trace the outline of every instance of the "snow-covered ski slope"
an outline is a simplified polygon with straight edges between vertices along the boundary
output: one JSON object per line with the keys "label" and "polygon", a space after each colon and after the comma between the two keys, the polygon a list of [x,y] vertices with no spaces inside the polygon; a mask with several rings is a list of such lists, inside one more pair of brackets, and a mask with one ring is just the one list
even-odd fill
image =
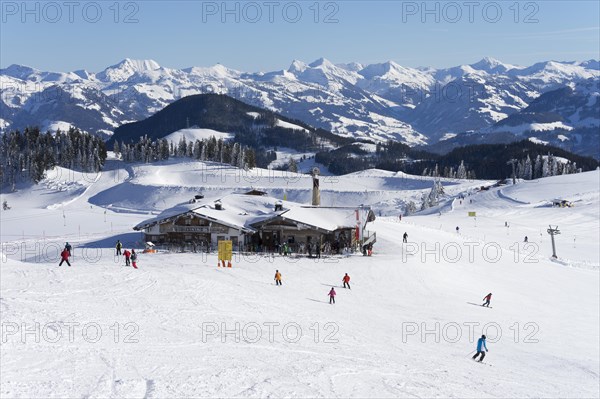
{"label": "snow-covered ski slope", "polygon": [[[171,253],[140,254],[137,270],[123,266],[123,259],[114,259],[112,247],[117,239],[140,249],[140,234],[130,230],[133,225],[202,191],[208,200],[253,186],[289,200],[309,202],[310,177],[254,171],[235,180],[237,170],[212,164],[171,162],[159,165],[125,165],[112,158],[103,173],[89,177],[62,169],[39,185],[1,196],[13,209],[1,213],[2,248],[0,309],[2,322],[0,397],[15,397],[395,397],[599,397],[599,256],[600,171],[556,177],[477,192],[473,190],[489,181],[443,182],[449,196],[465,195],[465,200],[453,199],[427,214],[397,218],[397,207],[431,189],[431,179],[373,170],[340,177],[322,177],[323,205],[371,204],[383,213],[371,227],[378,237],[372,258],[355,255],[314,259],[273,256],[237,256],[231,269],[217,269],[215,255]],[[485,360],[494,367],[483,367],[470,360],[481,332],[487,333],[489,352]],[[68,240],[74,247],[73,267],[58,267],[57,251]],[[547,224],[558,225],[557,260],[552,262]],[[574,202],[574,208],[552,208],[547,203],[557,197]],[[488,292],[493,292],[492,309],[479,307]],[[337,289],[336,305],[329,305],[327,294],[333,285]],[[350,274],[352,290],[340,288],[344,273]],[[273,278],[276,268],[283,274],[283,287],[275,286]],[[408,244],[401,244],[402,233],[408,232]]]}

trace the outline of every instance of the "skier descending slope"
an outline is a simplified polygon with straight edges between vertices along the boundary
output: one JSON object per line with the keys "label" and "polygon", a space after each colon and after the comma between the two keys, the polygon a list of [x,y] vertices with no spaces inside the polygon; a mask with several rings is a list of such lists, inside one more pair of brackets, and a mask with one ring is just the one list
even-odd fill
{"label": "skier descending slope", "polygon": [[276,283],[276,285],[282,285],[282,278],[281,274],[277,269],[275,275],[274,279]]}
{"label": "skier descending slope", "polygon": [[62,266],[63,262],[66,262],[69,267],[71,266],[70,262],[69,261],[70,253],[65,247],[61,253],[61,262],[60,260],[59,266]]}
{"label": "skier descending slope", "polygon": [[[477,356],[481,355],[480,360],[479,358],[478,362],[482,362],[485,356],[486,351],[487,353],[488,351],[486,344],[486,336],[482,335],[480,339],[478,339],[477,346],[477,353],[471,358],[475,360]],[[481,350],[485,347],[485,352]]]}
{"label": "skier descending slope", "polygon": [[332,287],[328,295],[329,295],[330,299],[330,304],[335,304],[335,299],[336,293],[334,289],[334,287]]}
{"label": "skier descending slope", "polygon": [[122,247],[122,242],[121,244],[120,240],[117,240],[116,247],[115,245],[116,251],[116,256],[118,256],[122,255],[121,251]]}
{"label": "skier descending slope", "polygon": [[483,299],[485,302],[481,305],[484,306],[489,307],[491,301],[492,293],[490,293],[484,297]]}
{"label": "skier descending slope", "polygon": [[349,282],[350,281],[350,277],[346,272],[344,276],[342,282],[343,280],[343,287],[346,288],[351,289]]}

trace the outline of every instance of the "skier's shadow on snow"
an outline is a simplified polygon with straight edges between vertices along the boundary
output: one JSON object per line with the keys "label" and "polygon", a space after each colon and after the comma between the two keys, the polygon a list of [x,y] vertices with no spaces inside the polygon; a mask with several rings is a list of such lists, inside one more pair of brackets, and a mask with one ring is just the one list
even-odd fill
{"label": "skier's shadow on snow", "polygon": [[469,302],[465,302],[468,304],[470,304],[476,306],[483,307],[483,305],[481,304]]}
{"label": "skier's shadow on snow", "polygon": [[328,301],[318,300],[309,298],[305,298],[308,300],[321,303],[329,304],[329,302]]}
{"label": "skier's shadow on snow", "polygon": [[321,283],[321,285],[322,285],[330,287],[345,289],[344,288],[343,286],[339,286],[334,284],[327,284]]}

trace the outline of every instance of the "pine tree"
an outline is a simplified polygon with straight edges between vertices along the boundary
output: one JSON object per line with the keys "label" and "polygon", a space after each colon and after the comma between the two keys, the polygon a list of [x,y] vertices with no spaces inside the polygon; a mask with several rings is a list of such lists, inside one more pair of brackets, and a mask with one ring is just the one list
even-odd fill
{"label": "pine tree", "polygon": [[176,152],[176,157],[185,157],[187,154],[187,143],[185,137],[186,136],[182,136],[179,142]]}
{"label": "pine tree", "polygon": [[232,156],[231,163],[233,166],[238,166],[240,153],[240,144],[236,142],[236,143],[233,144],[232,152]]}
{"label": "pine tree", "polygon": [[244,163],[243,167],[244,169],[249,168],[247,169],[252,169],[256,167],[256,156],[254,150],[250,148],[247,148],[243,150],[244,156]]}
{"label": "pine tree", "polygon": [[467,172],[464,164],[464,160],[461,160],[461,162],[458,168],[457,173],[457,179],[466,179],[467,177]]}
{"label": "pine tree", "polygon": [[528,154],[526,159],[524,165],[523,179],[527,180],[531,180],[533,178],[532,165],[531,160]]}
{"label": "pine tree", "polygon": [[542,159],[541,155],[537,155],[534,166],[534,179],[537,179],[542,177]]}
{"label": "pine tree", "polygon": [[542,168],[541,177],[546,178],[544,177],[549,177],[551,174],[550,165],[549,161],[550,155],[549,155],[545,157],[543,161]]}
{"label": "pine tree", "polygon": [[425,193],[423,193],[421,199],[421,210],[425,210],[429,208],[430,207],[429,194]]}
{"label": "pine tree", "polygon": [[197,139],[194,144],[193,149],[193,158],[197,160],[200,159],[201,154],[201,150],[202,146],[201,141]]}
{"label": "pine tree", "polygon": [[550,170],[551,176],[555,176],[559,174],[558,171],[558,162],[555,156],[552,156],[552,159],[550,165]]}
{"label": "pine tree", "polygon": [[411,199],[406,206],[405,213],[407,215],[413,214],[417,212],[417,208],[415,203]]}
{"label": "pine tree", "polygon": [[297,163],[293,157],[290,157],[290,160],[288,164],[288,171],[293,173],[297,173],[298,171],[298,167]]}

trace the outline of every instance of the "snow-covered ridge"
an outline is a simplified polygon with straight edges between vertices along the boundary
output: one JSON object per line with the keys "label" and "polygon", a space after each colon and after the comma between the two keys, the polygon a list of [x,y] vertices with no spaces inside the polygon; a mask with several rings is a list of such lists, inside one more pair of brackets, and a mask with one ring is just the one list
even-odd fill
{"label": "snow-covered ridge", "polygon": [[234,134],[216,131],[217,130],[208,129],[191,128],[187,129],[182,129],[172,133],[164,137],[167,141],[172,142],[176,144],[180,142],[182,138],[185,138],[186,142],[193,142],[197,140],[201,140],[208,139],[214,137],[217,139],[225,139],[225,140],[233,138]]}
{"label": "snow-covered ridge", "polygon": [[[598,79],[597,62],[544,62],[528,67],[515,66],[487,57],[476,63],[443,69],[404,67],[392,61],[367,65],[354,62],[338,65],[324,58],[308,63],[296,60],[287,69],[267,72],[241,72],[220,65],[179,69],[163,67],[154,61],[126,59],[97,73],[82,70],[65,73],[46,72],[23,66],[13,65],[0,71],[1,97],[9,112],[3,114],[3,125],[16,126],[65,121],[85,130],[109,132],[123,123],[146,118],[179,98],[198,93],[218,93],[227,94],[256,106],[266,108],[344,136],[377,140],[395,139],[413,146],[435,141],[447,132],[460,132],[486,127],[527,106],[529,102],[545,91],[585,79]],[[448,84],[464,84],[464,91],[473,94],[462,107],[440,95]],[[51,95],[57,85],[64,92],[58,100],[69,105],[68,109],[54,110],[49,103],[57,99]],[[100,109],[89,109],[89,103],[101,103]],[[77,121],[71,115],[80,115]]]}

